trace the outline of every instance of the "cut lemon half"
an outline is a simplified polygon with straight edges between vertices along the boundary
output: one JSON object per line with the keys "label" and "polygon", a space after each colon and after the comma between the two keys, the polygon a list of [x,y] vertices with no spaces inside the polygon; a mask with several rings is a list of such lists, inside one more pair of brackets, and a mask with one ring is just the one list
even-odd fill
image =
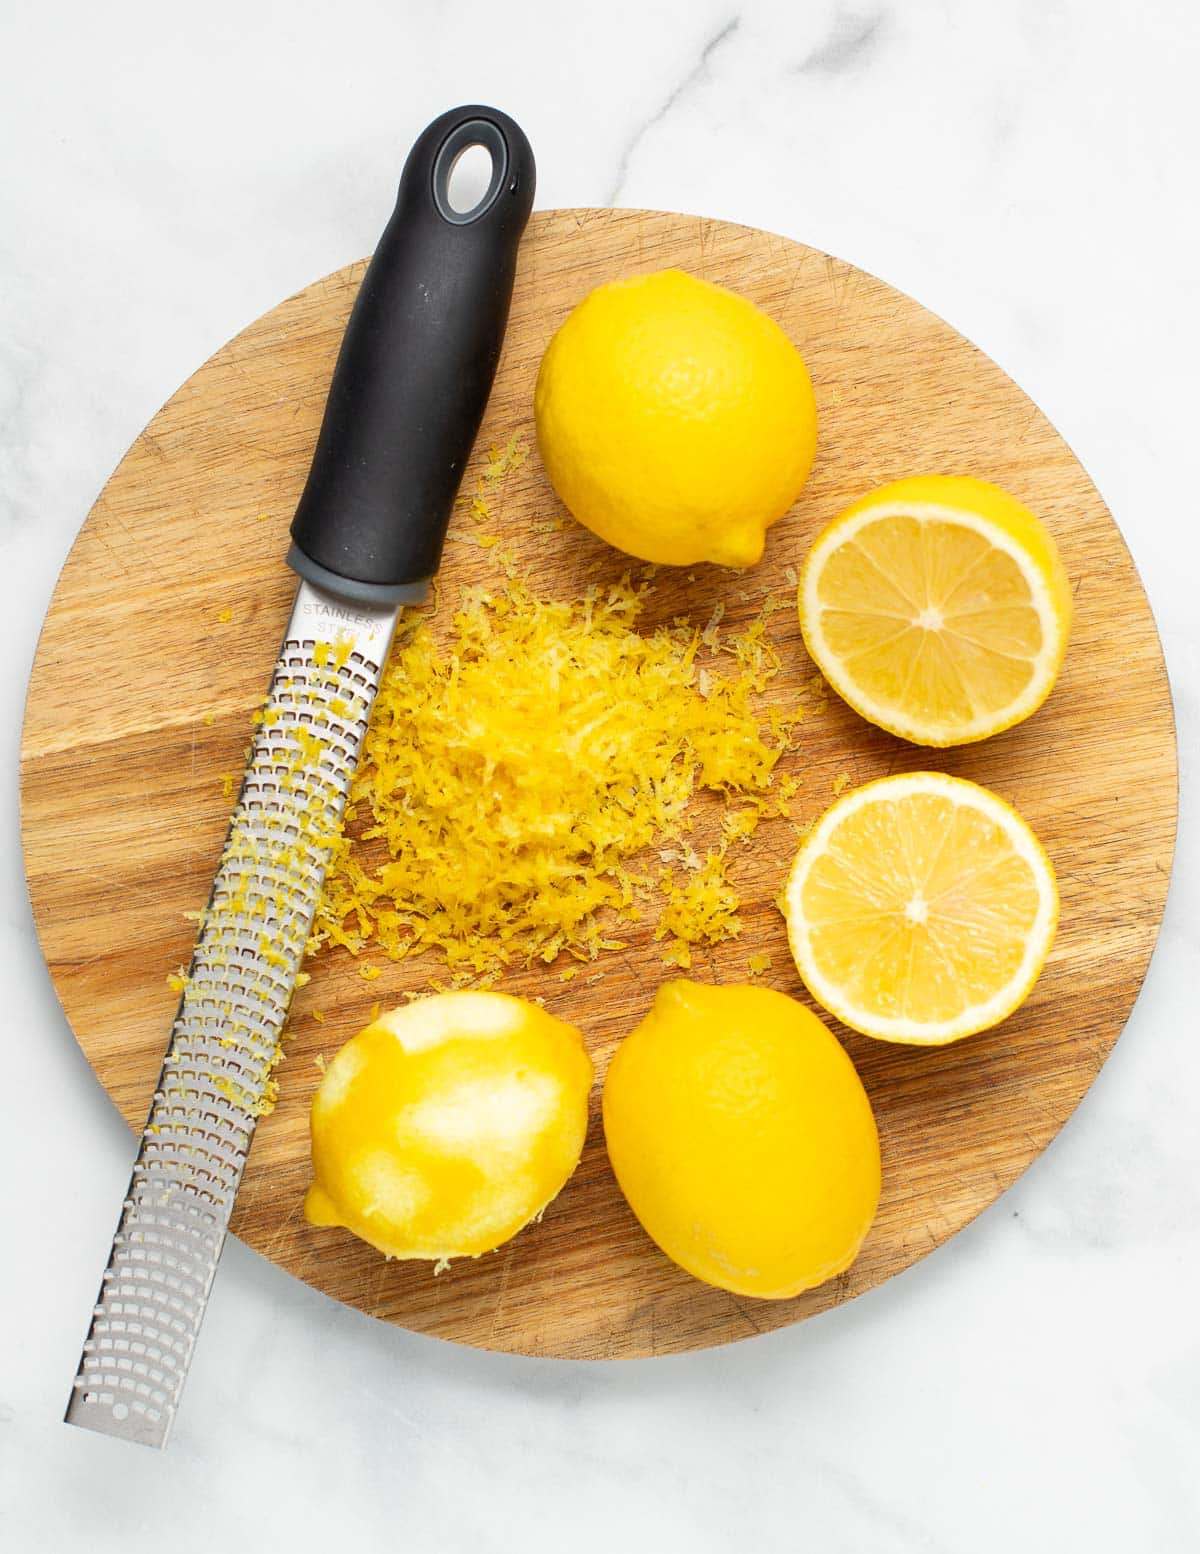
{"label": "cut lemon half", "polygon": [[1033,714],[1051,691],[1064,656],[1071,618],[1071,591],[1053,538],[1033,514],[997,486],[968,477],[924,476],[884,485],[846,510],[821,533],[808,556],[799,586],[800,623],[808,650],[838,695],[869,721],[917,744],[941,747],[981,740]]}
{"label": "cut lemon half", "polygon": [[799,850],[786,888],[784,906],[792,952],[802,978],[817,1002],[849,1027],[871,1037],[902,1043],[936,1045],[957,1040],[997,1024],[1024,1002],[1046,961],[1058,921],[1058,894],[1053,868],[1032,829],[1003,799],[974,783],[937,773],[921,772],[880,779],[844,795],[821,817]]}

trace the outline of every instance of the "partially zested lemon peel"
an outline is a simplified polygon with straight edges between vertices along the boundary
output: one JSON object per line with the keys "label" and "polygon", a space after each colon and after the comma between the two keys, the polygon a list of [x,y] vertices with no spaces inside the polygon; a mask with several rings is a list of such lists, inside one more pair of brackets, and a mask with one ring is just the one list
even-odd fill
{"label": "partially zested lemon peel", "polygon": [[580,1031],[527,1001],[492,992],[455,992],[419,1000],[375,1017],[326,1064],[310,1110],[314,1180],[305,1198],[305,1217],[315,1226],[343,1226],[390,1258],[429,1260],[439,1272],[452,1257],[479,1256],[507,1240],[546,1210],[578,1163],[586,1132],[593,1068]]}

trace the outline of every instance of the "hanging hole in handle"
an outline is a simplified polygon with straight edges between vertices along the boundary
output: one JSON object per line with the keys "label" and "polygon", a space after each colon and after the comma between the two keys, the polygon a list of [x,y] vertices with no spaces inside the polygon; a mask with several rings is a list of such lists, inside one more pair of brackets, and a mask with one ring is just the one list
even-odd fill
{"label": "hanging hole in handle", "polygon": [[454,127],[435,156],[432,177],[433,201],[444,220],[456,225],[464,225],[479,218],[490,208],[504,185],[508,167],[508,153],[506,141],[497,126],[487,120],[472,120]]}
{"label": "hanging hole in handle", "polygon": [[484,200],[489,190],[493,171],[493,157],[490,149],[478,143],[464,147],[455,157],[448,174],[446,195],[448,204],[454,213],[460,216],[470,216]]}

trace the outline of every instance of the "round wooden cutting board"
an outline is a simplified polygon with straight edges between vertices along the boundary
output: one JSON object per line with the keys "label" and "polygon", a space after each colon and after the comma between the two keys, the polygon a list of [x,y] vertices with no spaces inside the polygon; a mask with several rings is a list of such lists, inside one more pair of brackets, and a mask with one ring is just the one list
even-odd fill
{"label": "round wooden cutting board", "polygon": [[[458,508],[441,576],[442,599],[457,599],[459,584],[502,580],[500,549],[546,594],[559,597],[621,575],[629,563],[561,515],[533,447],[532,394],[537,365],[552,332],[589,288],[615,277],[674,264],[737,289],[778,319],[806,356],[818,391],[820,442],[814,475],[792,512],[770,532],[764,563],[751,573],[659,571],[648,619],[690,614],[703,626],[720,600],[734,625],[795,594],[788,580],[818,529],[847,503],[883,481],[918,472],[971,473],[1002,484],[1042,516],[1058,539],[1076,598],[1075,628],[1059,686],[1037,716],[990,741],[948,752],[923,751],[875,730],[819,688],[790,604],[771,613],[769,631],[785,665],[771,695],[808,708],[800,745],[781,766],[801,781],[794,820],[811,822],[845,784],[929,765],[983,782],[1014,802],[1043,838],[1062,882],[1062,926],[1048,967],[1027,1004],[999,1028],[941,1051],[884,1045],[838,1029],[871,1095],[882,1137],[885,1195],[861,1258],[838,1280],[780,1304],[739,1298],[696,1282],[659,1254],[627,1209],[607,1164],[596,1104],[581,1168],[543,1218],[497,1252],[434,1276],[428,1266],[389,1262],[344,1232],[310,1228],[300,1210],[308,1178],[307,1114],[320,1056],[442,968],[426,958],[383,968],[370,983],[343,951],[318,954],[294,1006],[279,1105],[259,1126],[232,1228],[249,1244],[302,1279],[366,1312],[443,1338],[538,1356],[651,1356],[720,1343],[788,1324],[864,1291],[923,1257],[989,1205],[1048,1144],[1084,1094],[1124,1024],[1148,965],[1166,894],[1176,811],[1175,745],[1168,685],[1152,615],[1126,548],[1093,484],[1042,414],[990,360],[914,301],[849,265],[777,236],[714,221],[636,211],[564,210],[534,216],[522,253],[505,352],[465,493],[474,492],[481,451],[523,437],[531,456],[489,496],[497,549],[462,541],[476,526]],[[189,960],[195,911],[206,901],[231,809],[222,778],[238,774],[296,585],[282,561],[340,339],[363,269],[354,264],[287,300],[226,345],[178,391],[131,447],[89,515],[56,587],[32,674],[22,749],[22,823],[31,900],[50,972],[79,1042],[131,1126],[141,1129],[176,1005],[166,975]],[[597,964],[601,981],[517,969],[500,986],[519,995],[544,994],[554,1012],[585,1029],[600,1071],[668,975],[649,925]],[[750,954],[771,956],[764,983],[803,998],[774,901],[797,841],[793,824],[766,822],[731,871],[744,896],[742,937],[696,956],[693,977],[745,982]],[[697,846],[720,821],[716,802],[695,804]]]}

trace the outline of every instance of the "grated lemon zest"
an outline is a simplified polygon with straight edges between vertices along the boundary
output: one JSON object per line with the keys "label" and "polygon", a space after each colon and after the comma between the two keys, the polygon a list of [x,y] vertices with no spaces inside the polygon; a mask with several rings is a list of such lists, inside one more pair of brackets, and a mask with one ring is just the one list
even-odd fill
{"label": "grated lemon zest", "polygon": [[[612,922],[636,922],[653,885],[637,855],[691,828],[688,806],[702,792],[737,803],[719,847],[702,860],[691,847],[678,851],[687,873],[659,886],[665,899],[657,937],[711,944],[740,932],[737,894],[727,877],[726,849],[732,839],[745,840],[765,815],[787,814],[787,791],[773,770],[795,735],[796,715],[754,705],[780,666],[761,617],[739,632],[718,633],[719,605],[702,633],[687,618],[645,632],[637,629],[649,584],[626,578],[565,602],[538,598],[522,580],[465,592],[440,643],[423,613],[402,621],[350,792],[350,824],[335,844],[313,932],[313,945],[340,945],[354,955],[373,945],[393,960],[432,950],[460,980],[495,973],[511,963],[551,962],[563,951],[585,961],[623,943],[612,935]],[[696,651],[702,642],[715,655],[701,696]]]}

